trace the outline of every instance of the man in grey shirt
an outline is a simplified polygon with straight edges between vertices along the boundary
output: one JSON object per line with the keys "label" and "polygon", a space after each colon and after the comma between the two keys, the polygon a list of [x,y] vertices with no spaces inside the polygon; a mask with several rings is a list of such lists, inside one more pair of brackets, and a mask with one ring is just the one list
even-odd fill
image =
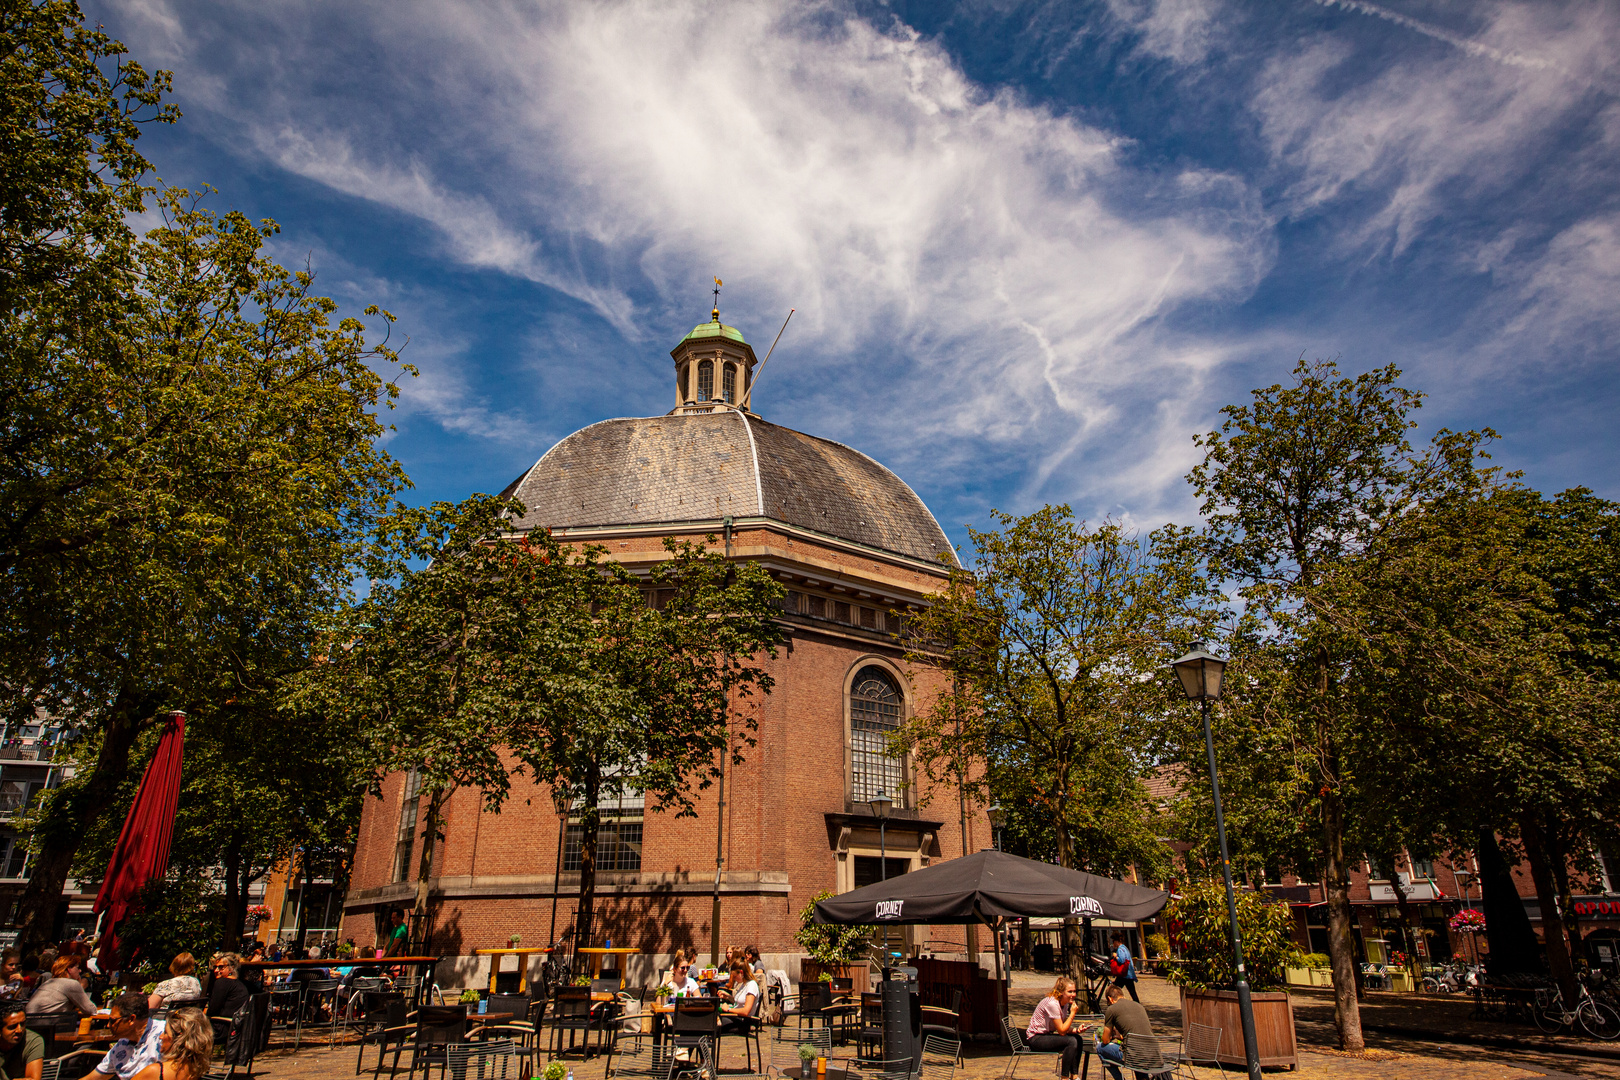
{"label": "man in grey shirt", "polygon": [[1151,1022],[1143,1006],[1137,1001],[1126,998],[1124,990],[1118,986],[1108,986],[1105,996],[1108,1004],[1103,1017],[1103,1029],[1098,1038],[1097,1054],[1102,1059],[1113,1080],[1122,1080],[1122,1072],[1118,1065],[1123,1062],[1123,1038],[1128,1035],[1153,1035]]}

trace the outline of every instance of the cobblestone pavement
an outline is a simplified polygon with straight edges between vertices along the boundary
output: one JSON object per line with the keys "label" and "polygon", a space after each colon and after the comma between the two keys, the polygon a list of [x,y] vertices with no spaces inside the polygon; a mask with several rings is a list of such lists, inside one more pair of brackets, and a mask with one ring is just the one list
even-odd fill
{"label": "cobblestone pavement", "polygon": [[[1549,1052],[1545,1047],[1558,1043],[1526,1025],[1493,1025],[1467,1020],[1468,1001],[1426,998],[1420,995],[1370,994],[1363,1013],[1370,1053],[1362,1058],[1333,1051],[1332,997],[1326,992],[1306,991],[1295,996],[1296,1025],[1302,1046],[1299,1069],[1291,1074],[1281,1069],[1267,1075],[1294,1080],[1533,1080],[1538,1077],[1620,1080],[1620,1061]],[[309,1080],[354,1076],[356,1046],[307,1046],[296,1052],[274,1045],[255,1062],[254,1076],[275,1080]],[[1151,976],[1140,982],[1141,996],[1157,1030],[1180,1030],[1179,999],[1174,988]],[[970,1042],[956,1080],[999,1080],[1007,1063],[1002,1046]],[[1419,1036],[1385,1034],[1379,1026],[1460,1032],[1482,1037],[1512,1036],[1528,1045],[1510,1048],[1437,1042]],[[1009,1004],[1014,1017],[1026,1018],[1051,982],[1049,978],[1015,972]],[[746,1071],[740,1043],[726,1039],[721,1071],[742,1076]],[[585,1063],[572,1059],[575,1080],[606,1080],[604,1063],[598,1058]],[[1052,1080],[1050,1063],[1037,1059],[1021,1064],[1016,1075],[1024,1080]],[[1221,1076],[1212,1069],[1200,1069],[1197,1076],[1213,1080]],[[1226,1070],[1227,1080],[1241,1080],[1241,1071]],[[376,1059],[374,1049],[366,1057],[367,1072]],[[1088,1080],[1099,1080],[1095,1061]]]}

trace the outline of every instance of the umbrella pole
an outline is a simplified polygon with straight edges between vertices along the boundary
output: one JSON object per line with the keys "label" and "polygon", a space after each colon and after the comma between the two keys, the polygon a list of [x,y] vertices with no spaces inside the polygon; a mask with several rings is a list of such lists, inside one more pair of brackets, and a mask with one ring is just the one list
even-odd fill
{"label": "umbrella pole", "polygon": [[993,927],[995,938],[995,974],[997,989],[997,993],[1000,998],[1000,1012],[1002,1017],[1006,1017],[1008,1013],[1008,1006],[1007,997],[1002,979],[1002,954],[1001,921],[999,917]]}

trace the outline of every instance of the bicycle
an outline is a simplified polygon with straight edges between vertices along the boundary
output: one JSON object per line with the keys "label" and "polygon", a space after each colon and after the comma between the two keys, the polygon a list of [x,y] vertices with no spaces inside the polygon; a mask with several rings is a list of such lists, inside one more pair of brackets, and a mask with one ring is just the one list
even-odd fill
{"label": "bicycle", "polygon": [[1593,1038],[1609,1042],[1620,1035],[1620,1013],[1610,1006],[1594,999],[1584,983],[1577,983],[1579,998],[1573,1010],[1566,1009],[1560,987],[1555,986],[1536,991],[1536,1004],[1532,1011],[1534,1021],[1539,1029],[1549,1034],[1557,1033],[1567,1027],[1577,1025]]}

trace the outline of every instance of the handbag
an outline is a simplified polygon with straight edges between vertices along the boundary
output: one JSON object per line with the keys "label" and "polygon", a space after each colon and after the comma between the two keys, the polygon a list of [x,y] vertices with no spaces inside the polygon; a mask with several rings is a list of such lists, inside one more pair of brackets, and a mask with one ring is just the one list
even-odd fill
{"label": "handbag", "polygon": [[1126,974],[1128,966],[1120,962],[1116,956],[1109,959],[1109,971],[1110,975],[1116,978],[1120,977]]}

